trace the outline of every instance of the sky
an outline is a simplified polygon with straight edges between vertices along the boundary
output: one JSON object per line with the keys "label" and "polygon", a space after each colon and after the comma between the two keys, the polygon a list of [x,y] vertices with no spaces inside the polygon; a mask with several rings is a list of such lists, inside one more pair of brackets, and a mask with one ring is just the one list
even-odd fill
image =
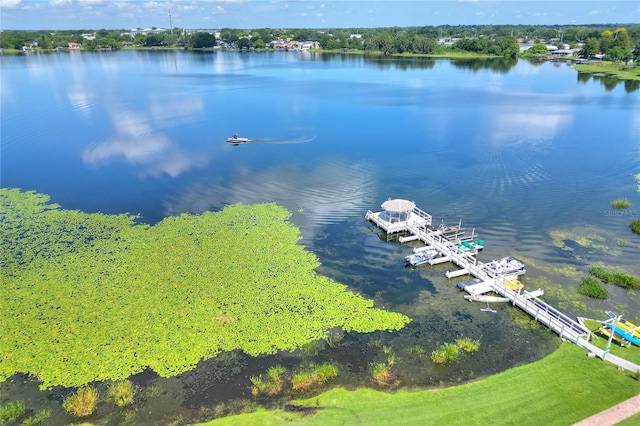
{"label": "sky", "polygon": [[640,23],[640,0],[613,1],[601,0],[526,1],[522,0],[499,1],[491,0],[425,0],[403,1],[382,0],[342,1],[300,0],[294,1],[274,0],[25,0],[0,0],[0,29],[9,30],[15,29],[34,30],[162,28],[176,27],[194,29],[245,28],[355,28],[453,25],[519,24],[534,25],[627,24]]}

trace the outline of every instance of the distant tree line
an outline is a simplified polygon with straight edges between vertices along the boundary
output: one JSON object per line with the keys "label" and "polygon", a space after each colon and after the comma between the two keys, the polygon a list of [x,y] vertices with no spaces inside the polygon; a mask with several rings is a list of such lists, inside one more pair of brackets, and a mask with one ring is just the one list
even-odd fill
{"label": "distant tree line", "polygon": [[[80,43],[85,50],[109,48],[116,49],[129,45],[150,47],[211,48],[215,46],[238,49],[267,49],[274,40],[317,42],[323,50],[352,50],[381,53],[386,55],[407,53],[422,54],[433,54],[459,51],[513,58],[519,54],[518,40],[537,43],[529,53],[546,53],[546,45],[553,44],[562,47],[565,43],[575,48],[580,42],[582,47],[581,54],[587,57],[605,53],[607,59],[626,61],[637,58],[640,51],[640,24],[617,28],[610,25],[568,26],[490,25],[468,26],[444,26],[435,27],[346,28],[336,29],[271,29],[267,28],[247,30],[226,28],[216,31],[203,31],[191,33],[179,28],[145,35],[138,33],[132,38],[127,30],[23,31],[1,31],[0,36],[0,47],[7,49],[29,47],[41,49],[53,49],[67,46],[68,42]],[[89,40],[81,35],[94,34]]]}

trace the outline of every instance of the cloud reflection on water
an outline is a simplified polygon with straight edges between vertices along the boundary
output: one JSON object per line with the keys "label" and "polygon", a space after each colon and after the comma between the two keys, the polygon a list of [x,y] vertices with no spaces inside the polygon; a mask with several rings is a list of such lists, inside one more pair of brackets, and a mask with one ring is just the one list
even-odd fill
{"label": "cloud reflection on water", "polygon": [[144,114],[126,110],[116,110],[116,106],[109,107],[113,111],[110,115],[115,131],[115,135],[100,143],[87,147],[83,152],[82,157],[85,164],[96,164],[103,163],[112,158],[122,157],[131,165],[142,166],[142,174],[156,177],[165,174],[175,177],[195,167],[202,167],[208,164],[209,158],[200,154],[190,154],[181,149],[179,145],[158,129],[178,125],[195,120],[203,108],[202,101],[198,98],[174,97],[170,100],[155,98],[151,98],[149,112],[150,117]]}
{"label": "cloud reflection on water", "polygon": [[320,165],[312,169],[303,169],[293,166],[284,166],[263,170],[244,169],[234,176],[230,184],[223,182],[198,182],[173,199],[164,201],[165,216],[178,215],[185,212],[198,214],[208,210],[218,210],[229,204],[239,203],[250,204],[266,202],[275,202],[293,212],[293,221],[302,231],[304,237],[310,241],[318,226],[344,220],[351,217],[360,216],[379,201],[376,197],[376,180],[373,166],[367,163],[347,164],[343,162],[333,162]]}

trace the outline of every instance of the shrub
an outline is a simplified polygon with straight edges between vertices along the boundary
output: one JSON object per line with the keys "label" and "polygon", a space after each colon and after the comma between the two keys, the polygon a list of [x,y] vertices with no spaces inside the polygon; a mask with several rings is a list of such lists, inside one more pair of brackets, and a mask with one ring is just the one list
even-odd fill
{"label": "shrub", "polygon": [[0,407],[0,422],[5,423],[10,423],[15,421],[25,413],[26,409],[26,405],[21,401],[17,401],[8,403]]}
{"label": "shrub", "polygon": [[445,343],[436,350],[431,353],[431,358],[434,363],[441,364],[446,364],[454,361],[458,357],[459,353],[459,347],[455,344],[449,343]]}
{"label": "shrub", "polygon": [[618,198],[611,201],[611,207],[618,209],[625,209],[629,207],[630,203],[629,199],[623,198]]}
{"label": "shrub", "polygon": [[70,414],[76,417],[87,417],[94,413],[97,405],[99,396],[98,392],[95,388],[88,386],[79,388],[77,392],[63,401],[63,408]]}
{"label": "shrub", "polygon": [[608,298],[608,293],[599,280],[593,277],[586,277],[581,283],[578,290],[579,293],[585,296],[598,299],[604,299]]}
{"label": "shrub", "polygon": [[464,338],[461,338],[457,339],[455,343],[459,349],[464,350],[464,351],[469,353],[478,351],[480,346],[480,340],[474,340],[468,337]]}
{"label": "shrub", "polygon": [[635,234],[640,234],[640,220],[633,220],[630,225],[632,232],[637,233]]}
{"label": "shrub", "polygon": [[122,407],[133,404],[134,400],[135,389],[133,383],[128,380],[119,381],[113,382],[109,385],[108,392],[108,400],[112,402],[116,403],[117,406]]}

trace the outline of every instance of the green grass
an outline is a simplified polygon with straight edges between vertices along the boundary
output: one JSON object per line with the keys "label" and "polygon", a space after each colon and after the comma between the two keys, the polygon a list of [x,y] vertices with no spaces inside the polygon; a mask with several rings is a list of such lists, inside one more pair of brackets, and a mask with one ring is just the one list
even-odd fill
{"label": "green grass", "polygon": [[575,64],[573,68],[580,72],[595,74],[602,74],[608,76],[613,76],[618,78],[621,80],[640,80],[640,67],[637,67],[629,69],[624,69],[624,64],[620,63],[603,61],[599,62],[593,62],[586,64]]}
{"label": "green grass", "polygon": [[636,234],[640,234],[640,220],[633,220],[630,225],[632,232],[634,232]]}
{"label": "green grass", "polygon": [[587,357],[585,351],[572,344],[564,344],[556,351],[541,361],[508,370],[480,381],[443,389],[416,391],[401,390],[394,393],[386,393],[368,389],[349,391],[338,387],[308,400],[300,400],[295,403],[320,408],[315,414],[303,417],[278,410],[272,411],[260,410],[254,413],[234,416],[213,421],[208,425],[275,425],[283,423],[321,425],[356,424],[371,425],[414,424],[471,425],[500,424],[535,425],[570,425],[640,393],[640,383],[628,372],[620,371],[613,365],[594,358]]}
{"label": "green grass", "polygon": [[432,361],[437,364],[447,364],[452,362],[456,360],[459,354],[459,347],[454,343],[445,343],[437,349],[432,352],[431,357]]}
{"label": "green grass", "polygon": [[[614,341],[610,348],[610,353],[625,359],[636,364],[640,365],[640,347],[634,345],[622,347],[620,344]],[[585,326],[594,334],[594,338],[590,342],[601,349],[605,349],[608,342],[608,336],[600,333],[599,330],[602,326],[602,323],[594,321],[585,320]]]}
{"label": "green grass", "polygon": [[618,209],[625,209],[629,207],[630,206],[630,202],[628,199],[624,198],[618,198],[611,201],[611,207]]}

